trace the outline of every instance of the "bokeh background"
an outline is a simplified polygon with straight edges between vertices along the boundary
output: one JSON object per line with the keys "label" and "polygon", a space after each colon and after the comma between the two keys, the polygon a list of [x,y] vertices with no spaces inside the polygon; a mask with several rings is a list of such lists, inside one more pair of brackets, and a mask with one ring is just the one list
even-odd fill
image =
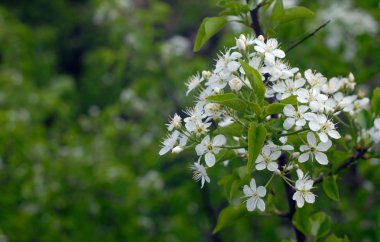
{"label": "bokeh background", "polygon": [[[192,1],[170,0],[2,0],[0,4],[0,241],[81,241],[278,241],[282,238],[292,238],[292,231],[285,221],[277,218],[249,216],[215,236],[210,235],[218,213],[226,205],[224,192],[215,179],[201,190],[199,184],[192,182],[189,166],[195,158],[192,152],[162,157],[158,155],[168,116],[193,104],[191,98],[185,96],[186,88],[184,84],[189,75],[211,67],[218,51],[226,45],[234,44],[234,36],[251,30],[237,23],[231,24],[215,37],[198,53],[192,53],[192,45],[203,17],[217,15],[216,0],[196,0]],[[286,5],[298,4],[306,6],[316,12],[315,18],[285,24],[272,31],[265,20],[263,24],[269,35],[277,37],[285,49],[329,19],[333,20],[327,27],[288,54],[288,59],[293,66],[316,69],[328,76],[354,74],[361,88],[370,95],[371,87],[380,84],[380,5],[378,0],[357,1],[288,1]],[[380,203],[379,199],[380,169],[375,169],[378,163],[374,161],[359,166],[350,172],[356,174],[356,181],[342,180],[348,186],[341,189],[342,202],[334,203],[322,199],[318,206],[333,216],[333,228],[337,235],[346,233],[354,241],[380,241]]]}

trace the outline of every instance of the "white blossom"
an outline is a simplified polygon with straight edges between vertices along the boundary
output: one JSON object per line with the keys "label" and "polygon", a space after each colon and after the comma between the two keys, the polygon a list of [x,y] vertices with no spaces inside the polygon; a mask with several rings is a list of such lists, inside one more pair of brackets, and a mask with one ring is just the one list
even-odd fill
{"label": "white blossom", "polygon": [[298,179],[295,186],[296,190],[296,191],[293,195],[292,199],[296,201],[298,207],[301,208],[303,207],[305,202],[310,203],[312,203],[311,204],[315,202],[315,195],[310,191],[313,187],[314,182],[313,180],[308,178],[308,176],[303,174],[302,170],[298,169],[297,171]]}
{"label": "white blossom", "polygon": [[283,127],[287,130],[288,130],[294,126],[295,123],[297,129],[302,128],[306,123],[306,118],[305,120],[304,115],[309,109],[309,107],[304,105],[302,105],[298,106],[297,111],[293,106],[289,104],[284,107],[283,112],[287,117],[284,122],[283,125]]}
{"label": "white blossom", "polygon": [[205,159],[206,163],[209,167],[215,166],[214,165],[216,161],[215,154],[218,154],[220,150],[220,147],[224,145],[226,143],[226,139],[224,135],[220,134],[216,136],[211,140],[209,135],[205,136],[201,142],[200,144],[196,145],[195,150],[198,156],[202,156],[205,155]]}
{"label": "white blossom", "polygon": [[322,165],[324,165],[328,164],[328,157],[322,152],[325,152],[330,148],[332,144],[331,140],[327,140],[327,142],[320,142],[318,143],[313,133],[308,131],[307,138],[308,145],[301,145],[299,150],[303,153],[298,157],[298,161],[301,163],[305,162],[305,161],[309,160],[310,156],[313,160],[315,156],[315,158],[318,163]]}
{"label": "white blossom", "polygon": [[205,167],[198,161],[193,163],[190,168],[193,170],[193,178],[196,182],[201,181],[201,188],[203,188],[205,182],[210,183],[210,179],[208,175]]}
{"label": "white blossom", "polygon": [[278,163],[276,162],[279,157],[280,157],[281,153],[281,151],[272,151],[270,147],[268,146],[264,146],[262,149],[261,153],[258,157],[256,161],[256,169],[258,170],[262,170],[267,169],[270,171],[274,171],[278,169]]}
{"label": "white blossom", "polygon": [[252,178],[248,187],[248,185],[244,185],[243,190],[244,194],[244,198],[247,198],[246,202],[246,206],[248,211],[253,211],[257,208],[261,211],[265,211],[265,204],[263,199],[261,198],[265,197],[266,193],[266,188],[262,186],[256,187],[256,184],[255,179]]}

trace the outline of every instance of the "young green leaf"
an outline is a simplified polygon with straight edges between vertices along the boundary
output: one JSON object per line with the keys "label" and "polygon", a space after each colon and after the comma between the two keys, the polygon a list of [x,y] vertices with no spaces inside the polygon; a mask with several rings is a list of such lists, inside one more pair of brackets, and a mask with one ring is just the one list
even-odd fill
{"label": "young green leaf", "polygon": [[209,39],[220,31],[225,25],[228,21],[225,17],[206,17],[202,22],[197,34],[193,50],[196,52],[200,50],[207,41]]}
{"label": "young green leaf", "polygon": [[282,113],[284,108],[286,104],[280,103],[272,103],[265,107],[265,116],[271,115],[274,114]]}
{"label": "young green leaf", "polygon": [[336,175],[332,176],[329,176],[324,178],[323,181],[323,189],[326,195],[331,199],[335,201],[339,201],[340,200],[339,193],[339,189],[336,181],[337,177]]}
{"label": "young green leaf", "polygon": [[325,236],[330,230],[331,224],[331,220],[329,216],[322,212],[319,212],[314,214],[309,218],[311,226],[311,230],[310,232],[314,237],[319,238]]}
{"label": "young green leaf", "polygon": [[207,97],[207,100],[211,102],[218,103],[231,108],[237,111],[241,111],[242,112],[246,110],[248,104],[246,103],[242,100],[232,93],[228,93],[224,94],[220,94],[214,95]]}
{"label": "young green leaf", "polygon": [[299,6],[294,7],[288,8],[284,10],[280,20],[282,24],[283,23],[290,22],[290,21],[302,18],[306,18],[314,16],[314,13],[309,9],[305,7]]}
{"label": "young green leaf", "polygon": [[276,1],[273,8],[271,19],[272,24],[275,25],[279,23],[284,12],[283,0],[276,0]]}
{"label": "young green leaf", "polygon": [[373,90],[373,95],[371,101],[371,103],[372,113],[376,116],[380,114],[380,88],[375,88],[374,92]]}
{"label": "young green leaf", "polygon": [[223,209],[219,215],[217,221],[217,223],[215,227],[212,232],[214,234],[218,232],[222,229],[226,227],[230,226],[235,223],[235,221],[247,214],[248,214],[245,204],[241,204],[238,206],[230,205]]}
{"label": "young green leaf", "polygon": [[261,124],[251,123],[248,132],[248,159],[247,168],[250,172],[253,168],[256,160],[259,155],[262,148],[264,144],[266,138],[267,132],[263,124]]}
{"label": "young green leaf", "polygon": [[330,236],[326,238],[325,242],[349,242],[349,240],[346,235],[344,238],[340,238],[338,237],[334,234],[330,235]]}
{"label": "young green leaf", "polygon": [[310,233],[311,227],[310,221],[309,218],[311,213],[312,207],[310,206],[305,206],[301,208],[298,208],[297,206],[296,212],[293,217],[292,222],[294,226],[304,234],[307,235]]}
{"label": "young green leaf", "polygon": [[255,69],[249,65],[249,64],[242,60],[240,60],[240,62],[245,73],[253,89],[255,95],[257,99],[257,103],[260,104],[264,101],[265,93],[266,89],[261,76],[259,72]]}

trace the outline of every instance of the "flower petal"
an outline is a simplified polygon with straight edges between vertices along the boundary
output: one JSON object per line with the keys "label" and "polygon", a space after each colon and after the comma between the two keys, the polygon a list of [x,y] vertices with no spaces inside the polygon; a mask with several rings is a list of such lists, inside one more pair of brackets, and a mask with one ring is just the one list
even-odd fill
{"label": "flower petal", "polygon": [[309,156],[310,152],[306,152],[308,153],[304,153],[299,156],[298,161],[298,162],[303,163],[307,161],[308,159],[309,161]]}
{"label": "flower petal", "polygon": [[318,163],[322,165],[327,165],[328,163],[328,159],[326,155],[327,154],[325,154],[321,152],[315,152],[315,157]]}
{"label": "flower petal", "polygon": [[209,152],[207,154],[206,152],[205,158],[206,164],[210,167],[214,166],[215,164],[215,158],[214,154],[213,154]]}

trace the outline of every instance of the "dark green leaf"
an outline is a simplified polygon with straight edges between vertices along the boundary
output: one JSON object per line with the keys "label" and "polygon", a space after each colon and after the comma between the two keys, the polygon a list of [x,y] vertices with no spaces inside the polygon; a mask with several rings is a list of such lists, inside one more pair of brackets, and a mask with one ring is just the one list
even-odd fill
{"label": "dark green leaf", "polygon": [[256,101],[259,105],[260,104],[264,101],[265,93],[266,88],[263,82],[261,74],[247,63],[242,60],[240,60],[240,62],[247,77],[252,87],[254,93],[257,99]]}
{"label": "dark green leaf", "polygon": [[286,8],[281,16],[281,23],[285,23],[290,21],[302,18],[305,18],[314,16],[314,13],[309,9],[305,7],[299,6],[295,6],[297,7]]}
{"label": "dark green leaf", "polygon": [[323,189],[326,195],[331,199],[335,201],[339,201],[340,199],[339,194],[339,190],[338,186],[336,182],[337,176],[335,175],[333,176],[328,176],[323,179]]}
{"label": "dark green leaf", "polygon": [[212,232],[214,234],[218,232],[224,228],[230,226],[235,223],[238,219],[248,214],[245,204],[241,204],[238,206],[230,205],[222,210],[218,217],[216,226],[215,227]]}
{"label": "dark green leaf", "polygon": [[228,21],[225,17],[208,17],[203,20],[201,25],[198,31],[193,50],[196,51],[194,52],[199,51],[202,47],[207,41],[209,39],[221,30],[225,25]]}
{"label": "dark green leaf", "polygon": [[222,134],[231,136],[235,136],[239,137],[241,136],[244,129],[241,124],[235,123],[234,123],[227,126],[222,127],[218,127],[215,131],[215,134]]}
{"label": "dark green leaf", "polygon": [[267,131],[264,126],[265,125],[261,124],[251,123],[248,132],[248,160],[247,167],[248,171],[252,170],[256,160],[264,144],[266,137]]}
{"label": "dark green leaf", "polygon": [[374,92],[373,90],[373,95],[371,101],[371,107],[372,113],[376,116],[380,114],[380,88],[375,88]]}

